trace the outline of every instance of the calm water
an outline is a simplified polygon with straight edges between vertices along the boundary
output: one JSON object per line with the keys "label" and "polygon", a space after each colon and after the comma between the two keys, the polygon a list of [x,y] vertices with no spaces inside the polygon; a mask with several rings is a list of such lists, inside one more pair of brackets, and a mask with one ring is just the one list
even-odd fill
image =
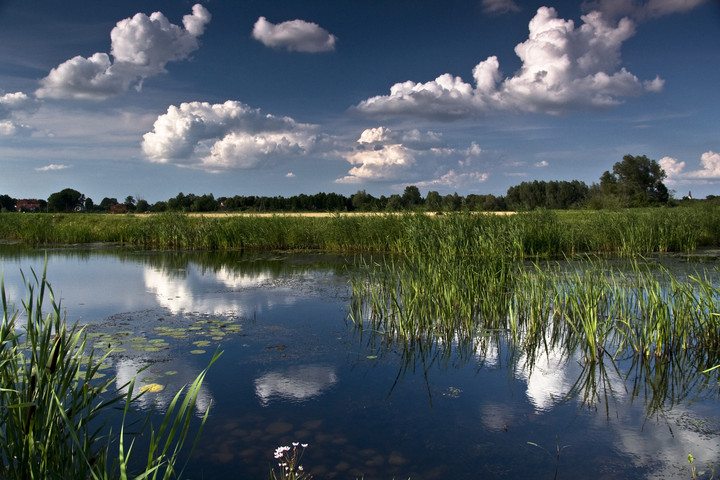
{"label": "calm water", "polygon": [[348,269],[353,260],[331,255],[293,255],[138,251],[103,246],[41,250],[0,244],[0,257],[7,295],[19,305],[24,296],[20,270],[42,272],[46,254],[48,278],[70,321],[87,323],[100,348],[118,347],[107,372],[125,382],[147,364],[138,381],[167,385],[165,391],[144,397],[143,409],[155,402],[162,408],[181,386],[191,381],[204,368],[218,345],[225,352],[207,376],[199,404],[213,406],[200,446],[187,471],[189,478],[267,479],[275,448],[295,441],[309,444],[301,463],[317,478],[367,479],[588,478],[691,478],[687,457],[692,452],[699,470],[709,470],[705,463],[720,466],[720,424],[717,382],[678,364],[666,370],[625,360],[584,369],[582,361],[551,350],[532,360],[509,348],[500,331],[478,340],[477,350],[444,345],[418,345],[409,350],[359,333],[346,323],[349,302]]}

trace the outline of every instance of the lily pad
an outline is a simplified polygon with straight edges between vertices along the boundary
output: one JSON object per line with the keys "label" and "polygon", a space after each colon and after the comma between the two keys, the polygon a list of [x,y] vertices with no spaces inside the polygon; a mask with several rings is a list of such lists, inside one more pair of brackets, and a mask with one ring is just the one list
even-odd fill
{"label": "lily pad", "polygon": [[155,393],[164,390],[164,386],[161,385],[156,383],[151,383],[141,387],[140,391],[144,393],[145,392]]}

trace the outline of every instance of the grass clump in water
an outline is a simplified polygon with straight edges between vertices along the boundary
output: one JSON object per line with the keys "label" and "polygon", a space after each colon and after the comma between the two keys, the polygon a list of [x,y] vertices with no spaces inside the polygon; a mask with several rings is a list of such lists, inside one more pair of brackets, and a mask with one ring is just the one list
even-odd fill
{"label": "grass clump in water", "polygon": [[[57,479],[80,478],[84,479],[141,478],[172,478],[182,473],[181,458],[191,420],[194,414],[199,390],[207,371],[203,371],[186,390],[177,393],[168,408],[156,432],[148,416],[144,425],[150,429],[151,440],[145,460],[139,459],[133,449],[133,441],[126,443],[125,424],[131,413],[132,402],[140,395],[133,395],[135,379],[113,391],[114,378],[104,378],[99,372],[107,355],[98,359],[92,352],[85,357],[88,337],[84,329],[67,325],[45,276],[38,278],[33,271],[32,279],[26,281],[26,293],[22,314],[11,306],[6,297],[4,285],[0,283],[3,317],[0,327],[0,467],[0,479]],[[123,417],[120,431],[115,436],[109,427],[110,414],[119,407],[123,410]],[[53,311],[46,317],[41,310],[47,295]],[[211,360],[210,365],[218,358],[219,353]],[[24,326],[19,325],[24,317]],[[207,410],[202,425],[207,417]]]}

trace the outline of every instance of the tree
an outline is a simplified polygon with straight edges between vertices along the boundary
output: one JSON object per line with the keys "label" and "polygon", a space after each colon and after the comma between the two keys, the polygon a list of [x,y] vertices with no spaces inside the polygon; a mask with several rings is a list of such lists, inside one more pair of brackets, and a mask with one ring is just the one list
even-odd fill
{"label": "tree", "polygon": [[413,209],[414,207],[422,204],[422,197],[419,190],[417,186],[411,185],[406,187],[402,196],[402,201],[404,206],[409,209]]}
{"label": "tree", "polygon": [[148,202],[143,199],[141,199],[137,201],[136,208],[136,212],[140,213],[144,213],[148,211],[150,207]]}
{"label": "tree", "polygon": [[602,174],[600,187],[602,191],[618,195],[626,206],[631,207],[667,203],[669,199],[669,192],[663,181],[666,177],[666,173],[655,160],[648,159],[645,155],[641,156],[625,155],[622,161],[614,164],[612,172],[607,171]]}
{"label": "tree", "polygon": [[126,207],[128,211],[134,211],[136,202],[134,197],[132,196],[127,196],[124,202],[124,204]]}
{"label": "tree", "polygon": [[16,200],[11,197],[8,195],[0,195],[0,210],[5,211],[15,211]]}
{"label": "tree", "polygon": [[118,204],[119,203],[117,199],[113,197],[113,198],[104,197],[101,201],[100,205],[99,206],[101,211],[109,212],[110,211],[110,207]]}
{"label": "tree", "polygon": [[397,194],[392,194],[389,198],[387,202],[386,209],[388,211],[399,211],[403,209],[403,204],[401,196]]}
{"label": "tree", "polygon": [[76,208],[84,208],[85,196],[74,189],[66,188],[59,192],[51,194],[48,200],[48,210],[54,212],[70,212],[76,210]]}
{"label": "tree", "polygon": [[441,202],[441,197],[437,191],[429,191],[427,194],[425,204],[427,211],[432,211],[436,212],[441,210],[442,207]]}

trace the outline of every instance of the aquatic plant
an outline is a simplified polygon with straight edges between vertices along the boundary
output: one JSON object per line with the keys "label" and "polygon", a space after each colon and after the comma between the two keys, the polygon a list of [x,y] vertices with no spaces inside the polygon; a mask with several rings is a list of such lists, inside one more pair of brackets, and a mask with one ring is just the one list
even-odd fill
{"label": "aquatic plant", "polygon": [[306,471],[300,462],[308,444],[301,444],[297,442],[293,442],[292,447],[288,446],[281,446],[274,450],[274,458],[279,461],[277,469],[271,469],[270,476],[271,480],[299,480],[312,478]]}
{"label": "aquatic plant", "polygon": [[527,264],[478,256],[451,257],[440,252],[435,256],[423,255],[362,264],[351,281],[353,300],[348,317],[358,329],[366,329],[413,348],[418,339],[433,337],[446,348],[473,343],[477,332],[485,330],[505,330],[516,347],[528,355],[535,355],[538,347],[548,350],[560,347],[571,353],[579,350],[587,362],[597,362],[602,356],[637,355],[667,359],[682,352],[690,352],[699,367],[708,368],[720,355],[720,289],[706,273],[679,278],[661,267],[650,268],[651,263],[632,262],[624,270],[601,260],[531,263]]}
{"label": "aquatic plant", "polygon": [[[87,357],[87,336],[83,328],[67,325],[44,272],[40,278],[33,271],[31,279],[25,279],[26,291],[22,314],[11,305],[6,297],[4,284],[0,282],[3,316],[0,333],[0,477],[8,479],[42,478],[47,479],[84,478],[100,479],[125,478],[136,468],[139,478],[170,478],[181,474],[183,467],[180,463],[200,388],[208,369],[203,371],[186,390],[177,393],[162,419],[159,429],[155,431],[148,415],[144,424],[150,431],[150,441],[144,466],[139,466],[133,451],[134,440],[127,446],[126,440],[135,437],[125,433],[125,425],[132,412],[132,404],[140,396],[133,393],[135,380],[114,390],[111,386],[115,379],[102,379],[98,372],[107,355],[97,359],[91,349]],[[109,424],[116,407],[122,407],[123,419],[119,434],[114,436]],[[52,312],[46,317],[42,310],[47,295]],[[25,322],[21,329],[19,324],[24,316]],[[210,364],[219,357],[217,352]],[[119,393],[124,387],[128,394]],[[207,410],[199,430],[207,417]]]}

